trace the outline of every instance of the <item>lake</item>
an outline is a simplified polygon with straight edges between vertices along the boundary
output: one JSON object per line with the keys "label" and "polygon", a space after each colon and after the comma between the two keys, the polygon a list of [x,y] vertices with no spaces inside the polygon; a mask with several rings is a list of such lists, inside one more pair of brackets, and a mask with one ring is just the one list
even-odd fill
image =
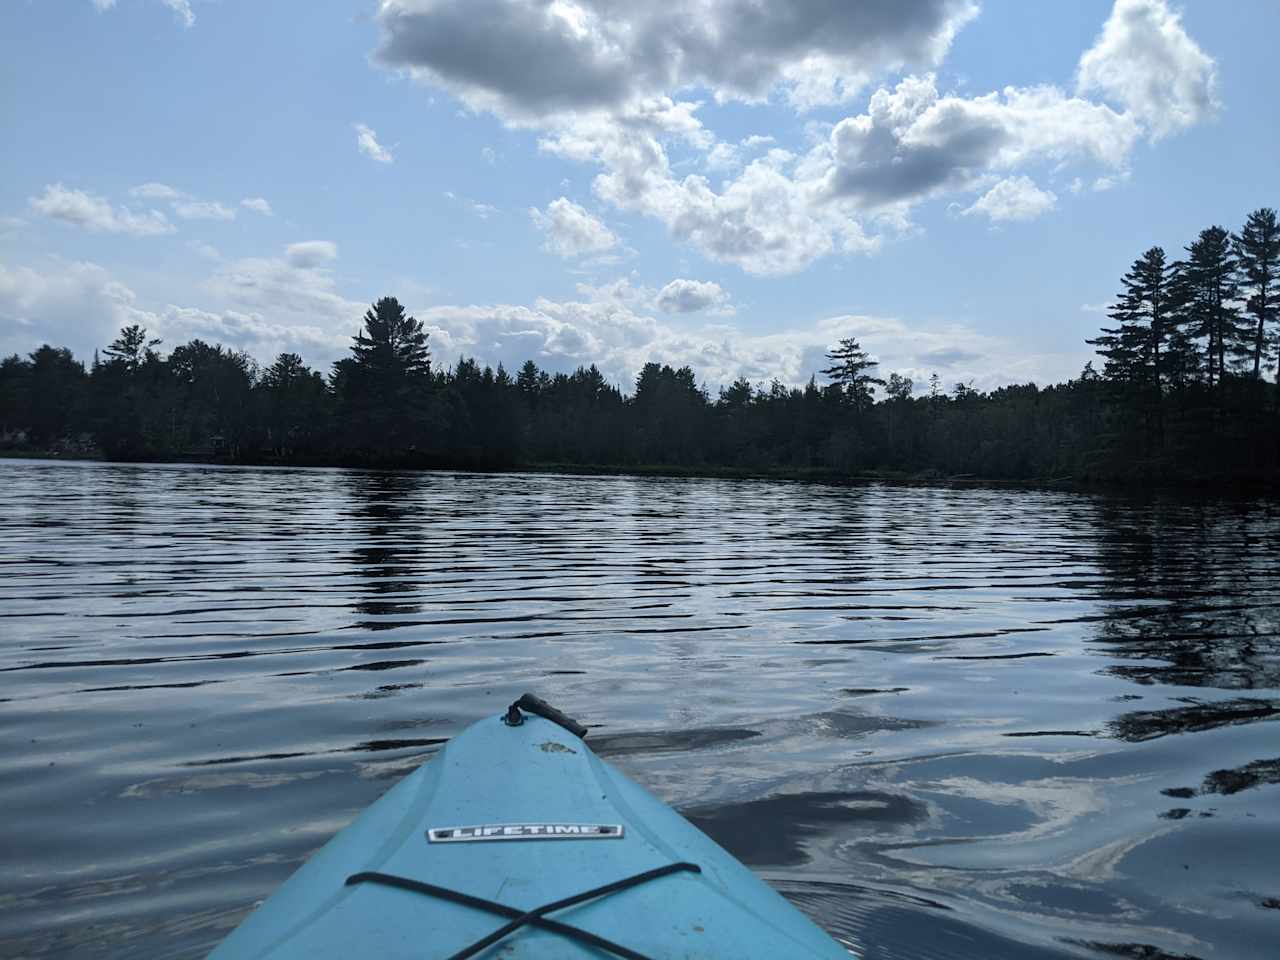
{"label": "lake", "polygon": [[687,816],[828,930],[869,958],[1255,958],[1280,952],[1280,503],[1023,491],[650,478],[378,472],[0,461],[0,956],[200,957],[330,836],[463,727],[531,690],[590,725],[593,748]]}

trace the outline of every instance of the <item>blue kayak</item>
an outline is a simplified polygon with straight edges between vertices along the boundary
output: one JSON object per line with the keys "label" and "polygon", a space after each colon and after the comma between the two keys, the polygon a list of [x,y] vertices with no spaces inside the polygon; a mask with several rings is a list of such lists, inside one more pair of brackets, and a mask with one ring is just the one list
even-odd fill
{"label": "blue kayak", "polygon": [[327,958],[576,958],[850,958],[852,951],[842,947],[703,833],[588,749],[583,727],[528,694],[502,715],[479,721],[451,740],[441,753],[401,781],[319,851],[221,943],[210,957],[316,960]]}

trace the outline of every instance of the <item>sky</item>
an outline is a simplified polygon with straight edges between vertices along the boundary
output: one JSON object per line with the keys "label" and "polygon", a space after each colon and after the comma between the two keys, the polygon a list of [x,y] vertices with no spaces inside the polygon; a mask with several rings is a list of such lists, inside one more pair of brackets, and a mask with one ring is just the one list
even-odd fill
{"label": "sky", "polygon": [[887,372],[989,389],[1009,383],[1062,381],[1079,373],[1123,272],[1151,244],[1175,253],[1212,223],[1236,229],[1253,208],[1279,205],[1280,118],[1272,69],[1280,8],[1273,0],[1079,0],[1057,4],[1002,0],[381,0],[3,0],[0,12],[0,353],[26,353],[49,341],[87,360],[125,324],[141,323],[168,348],[196,337],[245,350],[263,364],[289,350],[321,370],[346,353],[370,301],[393,294],[427,327],[436,365],[466,356],[513,370],[528,358],[553,372],[593,363],[626,390],[645,361],[691,366],[711,391],[738,378],[800,385],[823,366],[823,353],[841,337],[856,336]]}

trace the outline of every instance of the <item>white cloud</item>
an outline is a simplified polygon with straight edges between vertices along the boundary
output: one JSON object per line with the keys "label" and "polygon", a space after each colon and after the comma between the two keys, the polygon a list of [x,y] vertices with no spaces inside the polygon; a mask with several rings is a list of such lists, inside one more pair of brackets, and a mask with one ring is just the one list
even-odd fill
{"label": "white cloud", "polygon": [[1116,174],[1097,177],[1092,184],[1092,190],[1096,192],[1104,192],[1112,189],[1121,183],[1129,179],[1130,173],[1127,169]]}
{"label": "white cloud", "polygon": [[[800,385],[824,365],[824,352],[842,336],[856,336],[881,363],[881,372],[895,370],[922,382],[936,369],[948,382],[973,380],[979,389],[1032,379],[1042,382],[1075,374],[1079,355],[1034,354],[1024,343],[978,333],[966,325],[918,326],[890,317],[843,315],[797,324],[766,335],[752,335],[726,323],[689,324],[659,321],[646,312],[655,292],[622,278],[599,286],[581,285],[577,300],[537,299],[531,304],[409,306],[431,331],[431,348],[438,361],[465,355],[513,369],[528,358],[553,371],[596,362],[610,380],[629,388],[639,368],[649,360],[691,367],[713,390],[738,378]],[[0,350],[27,352],[44,342],[70,346],[82,359],[110,340],[124,324],[140,323],[171,347],[194,336],[244,349],[264,362],[283,349],[298,352],[313,366],[344,356],[368,303],[350,299],[339,291],[327,260],[299,260],[286,257],[247,258],[220,265],[202,287],[194,287],[208,305],[143,304],[135,293],[96,264],[56,262],[41,268],[0,266]]]}
{"label": "white cloud", "polygon": [[245,197],[240,202],[241,206],[256,213],[267,216],[273,216],[273,211],[268,201],[262,197]]}
{"label": "white cloud", "polygon": [[480,151],[482,159],[490,166],[494,166],[497,161],[497,155],[493,148],[488,146],[483,146]]}
{"label": "white cloud", "polygon": [[154,182],[149,182],[130,188],[129,195],[136,198],[153,200],[172,201],[187,199],[189,195],[184,192],[165,184]]}
{"label": "white cloud", "polygon": [[46,186],[44,194],[28,199],[32,209],[46,216],[92,231],[130,234],[138,236],[150,236],[171,233],[175,228],[160,211],[152,210],[140,213],[124,207],[114,207],[106,200],[79,190],[71,189],[59,183]]}
{"label": "white cloud", "polygon": [[[184,27],[189,28],[194,25],[195,16],[190,6],[190,0],[159,0],[163,5],[171,10]],[[115,8],[118,0],[91,0],[92,5],[100,12],[105,12]]]}
{"label": "white cloud", "polygon": [[709,258],[731,263],[757,274],[791,273],[836,250],[864,252],[876,247],[842,202],[830,200],[813,176],[796,172],[798,157],[777,148],[754,160],[719,192],[704,177],[695,175],[675,179],[663,140],[674,140],[702,149],[710,148],[712,139],[693,114],[697,104],[674,102],[664,98],[642,104],[620,118],[585,115],[565,121],[539,143],[543,150],[571,159],[597,163],[605,169],[592,183],[596,196],[615,207],[644,213],[665,223],[676,238],[692,245]]}
{"label": "white cloud", "polygon": [[1216,92],[1216,65],[1185,31],[1179,14],[1172,11],[1165,0],[1118,0],[1094,45],[1080,57],[1077,84],[1080,93],[1096,92],[1124,107],[1128,113],[1148,127],[1156,140],[1202,121],[1212,115],[1218,107]]}
{"label": "white cloud", "polygon": [[359,325],[368,303],[351,300],[340,291],[330,268],[337,255],[336,246],[323,240],[287,246],[284,257],[245,258],[220,266],[203,286],[205,293],[221,306],[197,315],[210,324],[209,316],[217,316],[225,327],[224,340],[249,349],[255,341],[265,343],[274,351],[285,348],[279,344],[312,345],[310,352],[301,350],[310,362],[325,362],[341,356]]}
{"label": "white cloud", "polygon": [[[167,343],[175,344],[195,338],[226,344],[244,350],[261,362],[268,363],[281,352],[299,353],[308,364],[323,370],[328,362],[342,355],[351,344],[351,331],[341,331],[310,323],[281,323],[268,320],[259,312],[234,310],[210,311],[197,308],[168,305],[155,315],[152,328],[162,334]],[[358,324],[358,320],[350,325],[353,329]]]}
{"label": "white cloud", "polygon": [[993,222],[1022,221],[1034,219],[1056,207],[1057,197],[1051,192],[1040,189],[1029,177],[1019,176],[1000,180],[971,206],[963,211],[965,215],[983,214]]}
{"label": "white cloud", "polygon": [[19,217],[13,216],[0,216],[0,232],[8,232],[17,230],[26,225],[26,221]]}
{"label": "white cloud", "polygon": [[[671,99],[674,93],[705,90],[718,100],[756,100],[780,90],[795,109],[845,100],[860,85],[890,71],[937,63],[978,7],[967,0],[912,0],[900,3],[761,4],[755,0],[724,0],[684,6],[620,5],[610,0],[384,0],[378,19],[384,35],[376,59],[455,93],[473,110],[490,110],[510,125],[540,130],[540,148],[569,160],[596,165],[593,194],[612,207],[653,217],[704,256],[760,275],[797,272],[823,256],[875,252],[884,233],[910,228],[913,207],[936,195],[990,188],[993,183],[1075,165],[1086,167],[1099,186],[1119,181],[1139,140],[1168,128],[1135,78],[1115,67],[1129,52],[1154,68],[1173,60],[1177,68],[1156,70],[1187,123],[1203,116],[1205,60],[1162,0],[1121,0],[1095,48],[1083,57],[1076,96],[1055,85],[1006,88],[968,97],[939,90],[932,74],[912,75],[874,92],[865,111],[824,128],[815,122],[806,129],[811,142],[793,150],[772,149],[768,134],[723,142],[699,120],[700,101]],[[675,171],[697,162],[723,183]],[[1095,88],[1111,94],[1109,103],[1085,96]],[[511,54],[500,59],[480,55],[497,46]]]}
{"label": "white cloud", "polygon": [[319,240],[292,243],[286,247],[286,258],[291,266],[302,268],[310,268],[334,261],[337,257],[337,246],[334,242]]}
{"label": "white cloud", "polygon": [[583,298],[566,302],[540,298],[530,306],[506,304],[432,307],[415,312],[431,331],[431,345],[436,356],[474,355],[480,362],[515,368],[527,358],[550,370],[567,370],[595,362],[608,379],[629,389],[640,366],[649,361],[691,366],[700,380],[715,389],[743,376],[756,383],[776,378],[787,385],[801,385],[825,365],[824,354],[841,336],[856,336],[881,363],[881,372],[897,371],[923,383],[935,369],[948,381],[973,381],[978,390],[1031,379],[1043,382],[1075,374],[1080,357],[1031,353],[1023,343],[981,334],[962,324],[920,328],[895,318],[843,315],[762,335],[750,335],[724,323],[690,327],[661,322],[645,314],[634,302],[635,290],[624,283],[580,288]]}
{"label": "white cloud", "polygon": [[145,315],[137,310],[133,292],[115,280],[106,269],[94,263],[53,260],[48,265],[37,268],[22,266],[10,268],[0,264],[0,353],[30,352],[43,343],[70,347],[79,359],[87,360],[95,349],[107,344],[125,324],[145,321]]}
{"label": "white cloud", "polygon": [[720,313],[727,309],[731,313],[733,308],[727,308],[729,295],[718,283],[677,278],[665,285],[658,293],[654,302],[657,308],[666,313],[691,313],[717,307]]}
{"label": "white cloud", "polygon": [[360,151],[375,161],[385,164],[391,164],[394,160],[391,150],[380,144],[374,131],[363,123],[358,123],[354,125],[357,135],[357,146]]}
{"label": "white cloud", "polygon": [[178,201],[173,204],[173,209],[176,215],[184,219],[195,220],[212,220],[227,221],[234,220],[236,216],[235,210],[217,202],[189,200],[187,201]]}
{"label": "white cloud", "polygon": [[[199,220],[232,221],[236,218],[236,210],[220,202],[202,200],[190,193],[166,184],[152,181],[129,188],[129,195],[135,198],[168,202],[175,215],[182,219]],[[240,205],[249,209],[270,214],[270,207],[264,198],[245,198]]]}
{"label": "white cloud", "polygon": [[547,236],[543,248],[563,258],[569,258],[602,253],[618,246],[618,238],[605,224],[584,208],[562,196],[548,205],[545,212],[531,207],[529,213],[535,227]]}
{"label": "white cloud", "polygon": [[192,284],[187,292],[207,302],[198,306],[157,302],[149,304],[99,264],[52,259],[35,266],[0,266],[0,353],[29,352],[43,342],[69,347],[83,361],[115,337],[122,326],[137,323],[163,338],[167,349],[195,336],[245,350],[267,362],[282,349],[301,353],[311,364],[324,364],[344,354],[368,304],[344,297],[326,266],[332,259],[321,246],[318,258],[290,256],[279,258],[247,258],[228,263],[214,262],[214,273],[202,284]]}
{"label": "white cloud", "polygon": [[1032,162],[1084,160],[1115,167],[1124,163],[1142,131],[1133,119],[1102,104],[1069,97],[1055,87],[1014,88],[974,98],[939,95],[933,77],[906,77],[894,90],[880,89],[872,96],[868,113],[840,121],[830,133],[830,153],[833,163],[825,178],[831,194],[853,198],[860,206],[873,208],[913,202],[940,191],[970,188],[990,171],[1012,169]]}
{"label": "white cloud", "polygon": [[705,168],[709,171],[731,171],[741,167],[742,163],[739,145],[727,142],[718,142],[706,155],[703,160]]}
{"label": "white cloud", "polygon": [[774,88],[782,89],[791,103],[801,109],[848,100],[876,73],[905,66],[930,67],[941,61],[957,31],[978,12],[973,0],[906,0],[871,3],[830,2],[794,4],[736,0],[682,4],[620,4],[612,0],[384,0],[377,18],[384,35],[375,57],[386,66],[406,69],[419,79],[449,89],[475,109],[491,109],[508,118],[530,118],[622,107],[644,98],[694,86],[708,87],[718,99],[764,100]]}
{"label": "white cloud", "polygon": [[189,28],[195,24],[195,16],[191,8],[189,0],[160,0],[164,5],[173,11],[178,20],[182,23],[184,27]]}

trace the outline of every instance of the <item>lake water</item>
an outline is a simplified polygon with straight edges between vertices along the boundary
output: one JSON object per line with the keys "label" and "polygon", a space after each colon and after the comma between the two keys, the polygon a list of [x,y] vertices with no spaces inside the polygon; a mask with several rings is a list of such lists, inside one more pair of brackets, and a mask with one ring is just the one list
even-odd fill
{"label": "lake water", "polygon": [[464,726],[532,690],[590,725],[594,749],[694,821],[831,932],[870,958],[1253,958],[1280,955],[1280,513],[1277,503],[1138,500],[1068,493],[669,479],[110,465],[6,460],[0,472],[0,956],[200,957],[324,841]]}

